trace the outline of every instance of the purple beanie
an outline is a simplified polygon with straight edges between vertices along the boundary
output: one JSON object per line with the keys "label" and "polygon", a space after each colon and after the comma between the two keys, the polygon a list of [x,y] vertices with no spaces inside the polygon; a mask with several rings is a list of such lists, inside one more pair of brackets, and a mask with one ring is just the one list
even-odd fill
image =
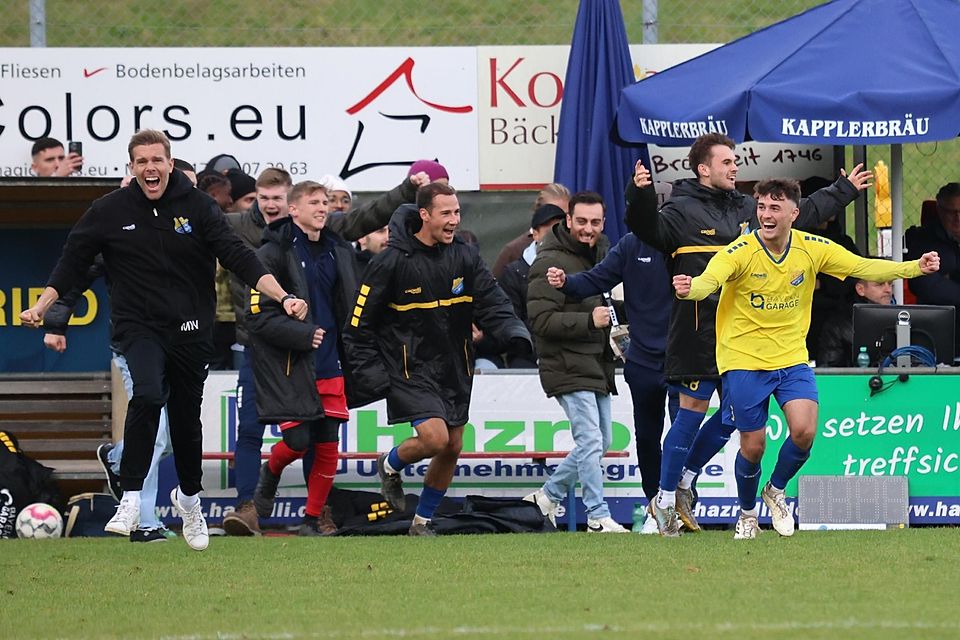
{"label": "purple beanie", "polygon": [[449,176],[445,167],[438,162],[431,160],[418,160],[412,164],[408,173],[408,177],[420,172],[425,172],[432,182],[442,178],[447,178],[449,181]]}

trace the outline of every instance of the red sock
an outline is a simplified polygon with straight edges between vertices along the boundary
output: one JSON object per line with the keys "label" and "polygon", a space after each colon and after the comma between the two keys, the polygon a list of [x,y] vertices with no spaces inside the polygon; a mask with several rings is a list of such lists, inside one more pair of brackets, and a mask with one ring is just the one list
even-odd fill
{"label": "red sock", "polygon": [[338,461],[338,443],[334,442],[314,443],[315,457],[308,480],[308,488],[305,512],[310,516],[319,516],[322,509],[325,504],[335,478]]}
{"label": "red sock", "polygon": [[268,463],[271,472],[276,476],[280,476],[284,468],[294,461],[301,458],[304,453],[295,451],[289,447],[282,441],[275,444],[272,448]]}

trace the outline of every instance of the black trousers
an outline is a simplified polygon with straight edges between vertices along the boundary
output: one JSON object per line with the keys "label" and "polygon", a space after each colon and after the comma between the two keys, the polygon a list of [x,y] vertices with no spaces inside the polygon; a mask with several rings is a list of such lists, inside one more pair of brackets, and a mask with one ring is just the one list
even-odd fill
{"label": "black trousers", "polygon": [[[644,495],[650,500],[658,493],[661,462],[661,442],[664,425],[665,401],[668,394],[668,388],[662,371],[658,371],[628,360],[624,368],[624,378],[630,388],[633,404],[637,460]],[[669,409],[672,419],[679,407],[679,399],[672,393],[669,402]]]}
{"label": "black trousers", "polygon": [[211,355],[211,345],[205,341],[171,346],[154,337],[139,337],[124,345],[123,351],[133,383],[133,393],[128,405],[124,431],[124,449],[120,467],[121,487],[126,491],[140,491],[148,470],[158,429],[161,408],[166,404],[173,455],[181,491],[185,495],[193,495],[202,491],[202,430],[200,415],[204,384]]}

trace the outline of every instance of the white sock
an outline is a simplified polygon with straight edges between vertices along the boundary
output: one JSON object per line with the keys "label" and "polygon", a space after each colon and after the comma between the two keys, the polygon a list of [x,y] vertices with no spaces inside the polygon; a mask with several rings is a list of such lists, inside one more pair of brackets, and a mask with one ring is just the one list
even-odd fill
{"label": "white sock", "polygon": [[131,503],[135,503],[139,504],[141,499],[140,497],[141,491],[124,491],[122,497],[121,502]]}
{"label": "white sock", "polygon": [[752,517],[756,518],[758,515],[758,510],[756,506],[755,508],[748,510],[741,510],[741,517]]}
{"label": "white sock", "polygon": [[415,525],[422,525],[427,523],[432,520],[429,518],[425,518],[419,515],[415,514],[412,523]]}
{"label": "white sock", "polygon": [[666,491],[660,490],[656,499],[658,508],[663,509],[670,507],[674,507],[676,503],[675,491]]}
{"label": "white sock", "polygon": [[400,473],[392,467],[389,462],[388,458],[384,458],[384,468],[387,473],[395,475]]}
{"label": "white sock", "polygon": [[777,493],[783,493],[785,489],[778,488],[773,485],[771,481],[768,481],[767,485],[772,492]]}
{"label": "white sock", "polygon": [[199,503],[199,494],[190,495],[190,496],[183,494],[179,486],[177,489],[177,499],[181,507],[182,507],[188,510],[195,506]]}
{"label": "white sock", "polygon": [[693,481],[697,475],[696,473],[688,469],[684,468],[681,478],[679,482],[679,488],[686,489],[690,489],[692,485]]}

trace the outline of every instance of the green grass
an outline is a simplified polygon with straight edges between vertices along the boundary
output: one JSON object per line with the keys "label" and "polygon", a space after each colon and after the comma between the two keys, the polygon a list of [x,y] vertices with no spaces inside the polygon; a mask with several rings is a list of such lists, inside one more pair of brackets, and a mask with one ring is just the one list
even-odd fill
{"label": "green grass", "polygon": [[181,540],[143,546],[112,539],[4,542],[0,623],[4,638],[190,637],[195,638],[512,638],[552,638],[669,636],[695,638],[957,638],[956,592],[960,582],[960,539],[955,528],[876,532],[800,532],[789,540],[767,531],[756,542],[734,541],[730,532],[708,532],[672,540],[635,536],[594,536],[583,534],[466,536],[444,538],[214,539],[205,553],[191,552]]}
{"label": "green grass", "polygon": [[[297,0],[264,4],[255,0],[167,0],[160,12],[143,3],[119,0],[46,0],[47,46],[412,46],[502,44],[569,44],[579,0],[448,0],[426,4],[387,0]],[[747,3],[721,3],[696,0],[660,0],[659,5],[659,42],[727,42],[820,3],[816,0],[766,0]],[[0,30],[0,46],[29,46],[29,0],[8,0]],[[622,0],[621,5],[630,42],[643,42],[642,1]]]}

